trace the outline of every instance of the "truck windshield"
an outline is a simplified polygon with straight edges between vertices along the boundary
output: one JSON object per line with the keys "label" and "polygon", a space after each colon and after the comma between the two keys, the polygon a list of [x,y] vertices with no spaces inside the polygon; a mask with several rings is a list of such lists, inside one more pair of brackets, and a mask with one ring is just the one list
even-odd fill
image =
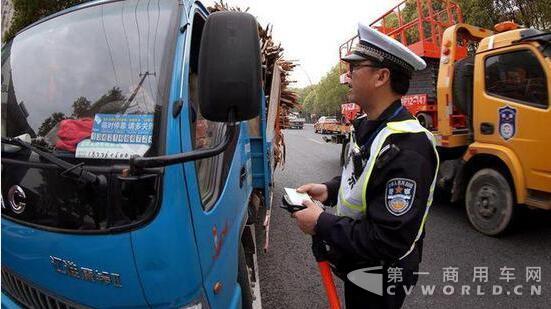
{"label": "truck windshield", "polygon": [[2,50],[2,136],[9,138],[29,133],[34,143],[40,142],[46,147],[59,151],[65,155],[73,154],[77,157],[99,159],[124,159],[134,155],[144,155],[154,143],[156,124],[160,121],[160,107],[165,104],[166,86],[163,82],[167,70],[162,70],[167,50],[168,37],[175,1],[158,1],[148,5],[145,1],[119,1],[77,10],[45,21],[22,32]]}
{"label": "truck windshield", "polygon": [[[158,182],[154,176],[138,185],[146,187],[142,194],[150,194],[139,201],[122,196],[120,179],[108,176],[114,169],[107,168],[123,164],[132,156],[145,156],[162,154],[161,114],[168,100],[172,63],[180,8],[177,1],[112,1],[83,6],[38,23],[23,31],[2,48],[1,131],[3,140],[15,141],[15,137],[33,147],[2,143],[2,187],[3,215],[29,223],[64,229],[103,229],[144,219],[144,214],[150,212]],[[102,187],[105,192],[94,192],[99,188],[83,188],[82,183],[71,181],[67,174],[86,169],[97,174],[106,174],[109,185]],[[50,163],[40,151],[51,154],[77,167],[73,169],[63,169]]]}

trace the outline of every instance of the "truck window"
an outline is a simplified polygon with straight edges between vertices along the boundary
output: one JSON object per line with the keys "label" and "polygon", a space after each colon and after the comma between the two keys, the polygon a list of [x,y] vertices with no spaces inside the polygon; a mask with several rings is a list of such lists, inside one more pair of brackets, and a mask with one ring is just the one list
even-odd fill
{"label": "truck window", "polygon": [[[198,102],[198,62],[201,37],[205,19],[201,14],[196,13],[193,20],[190,56],[189,93],[190,107],[190,117],[192,145],[193,149],[202,149],[211,147],[223,141],[227,126],[223,123],[214,122],[204,119],[201,114]],[[233,156],[233,152],[235,148],[235,142],[227,148],[225,152],[219,155],[201,160],[195,161],[195,166],[197,178],[203,209],[208,210],[212,208],[222,191],[229,169]]]}
{"label": "truck window", "polygon": [[547,108],[548,104],[548,93],[545,73],[540,63],[535,55],[530,50],[521,50],[488,57],[485,61],[485,89],[488,94],[501,97],[536,107]]}
{"label": "truck window", "polygon": [[[87,168],[106,168],[123,163],[132,155],[154,155],[163,153],[162,116],[168,100],[172,66],[170,60],[173,56],[179,18],[178,2],[162,1],[157,5],[148,6],[146,2],[111,1],[81,8],[43,21],[20,33],[2,49],[2,137],[15,137],[27,133],[33,144],[69,162],[85,164]],[[106,231],[111,228],[140,223],[154,215],[158,199],[157,185],[147,180],[141,193],[129,196],[121,190],[122,186],[115,174],[108,175],[108,194],[90,194],[78,182],[63,175],[60,169],[48,167],[42,159],[25,151],[2,152],[3,159],[8,157],[17,162],[11,164],[2,162],[2,197],[9,196],[10,189],[19,186],[26,194],[26,210],[20,214],[4,208],[1,216],[42,227],[76,231]],[[92,140],[92,122],[106,124],[112,129],[107,140]],[[146,131],[151,128],[153,133],[149,142],[131,144],[130,136],[136,138],[138,130]],[[137,121],[116,122],[112,119],[132,119]],[[128,129],[129,134],[117,134],[124,129]],[[140,119],[152,119],[151,123]]]}

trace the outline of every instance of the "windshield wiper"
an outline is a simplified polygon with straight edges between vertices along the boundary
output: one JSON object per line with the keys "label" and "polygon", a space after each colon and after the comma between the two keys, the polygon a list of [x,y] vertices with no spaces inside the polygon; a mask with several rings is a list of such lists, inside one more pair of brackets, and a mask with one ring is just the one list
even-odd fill
{"label": "windshield wiper", "polygon": [[60,174],[61,176],[70,175],[76,177],[78,181],[87,184],[93,184],[101,186],[106,186],[107,182],[105,175],[97,175],[89,171],[82,167],[83,163],[77,164],[73,164],[59,158],[53,154],[42,150],[39,148],[18,138],[8,138],[2,137],[1,141],[6,144],[15,145],[28,149],[36,153],[41,157],[54,164],[64,169]]}

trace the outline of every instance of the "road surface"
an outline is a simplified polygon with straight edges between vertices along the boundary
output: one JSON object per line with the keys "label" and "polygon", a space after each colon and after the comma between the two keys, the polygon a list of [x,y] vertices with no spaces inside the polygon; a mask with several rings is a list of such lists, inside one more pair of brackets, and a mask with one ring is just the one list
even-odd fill
{"label": "road surface", "polygon": [[[419,271],[427,273],[421,275],[418,283],[402,308],[549,308],[551,300],[551,212],[527,211],[522,213],[517,227],[512,233],[500,238],[487,237],[475,231],[470,225],[461,204],[437,203],[432,206],[427,224],[423,258]],[[287,212],[279,208],[283,187],[295,187],[308,182],[324,182],[340,173],[339,161],[340,145],[323,143],[320,134],[315,134],[311,125],[305,125],[304,130],[284,130],[287,155],[284,170],[279,169],[275,175],[275,190],[271,224],[270,250],[266,253],[260,253],[259,258],[263,308],[327,308],[326,299],[315,261],[310,250],[310,238],[303,235]],[[342,284],[336,279],[342,299]],[[527,266],[530,273],[528,283],[526,279]],[[433,287],[433,295],[428,295]],[[540,277],[538,282],[538,266]]]}

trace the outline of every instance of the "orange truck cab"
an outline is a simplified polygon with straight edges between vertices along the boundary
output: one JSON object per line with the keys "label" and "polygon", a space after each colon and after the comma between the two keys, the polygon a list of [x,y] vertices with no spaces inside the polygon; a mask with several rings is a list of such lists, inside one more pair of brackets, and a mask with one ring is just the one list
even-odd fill
{"label": "orange truck cab", "polygon": [[[438,80],[438,131],[434,132],[443,153],[453,159],[458,156],[453,173],[440,179],[441,185],[448,181],[452,189],[452,200],[464,196],[466,209],[470,221],[477,230],[488,235],[497,235],[505,231],[513,220],[517,204],[523,204],[530,207],[551,210],[551,161],[547,158],[551,149],[551,131],[546,128],[551,121],[550,101],[551,77],[551,33],[543,33],[534,29],[520,29],[512,22],[495,25],[499,33],[464,24],[453,25],[444,32]],[[458,131],[451,126],[449,117],[453,107],[461,110],[468,119],[468,130]],[[461,45],[475,47],[477,51],[458,60],[457,52]]]}

